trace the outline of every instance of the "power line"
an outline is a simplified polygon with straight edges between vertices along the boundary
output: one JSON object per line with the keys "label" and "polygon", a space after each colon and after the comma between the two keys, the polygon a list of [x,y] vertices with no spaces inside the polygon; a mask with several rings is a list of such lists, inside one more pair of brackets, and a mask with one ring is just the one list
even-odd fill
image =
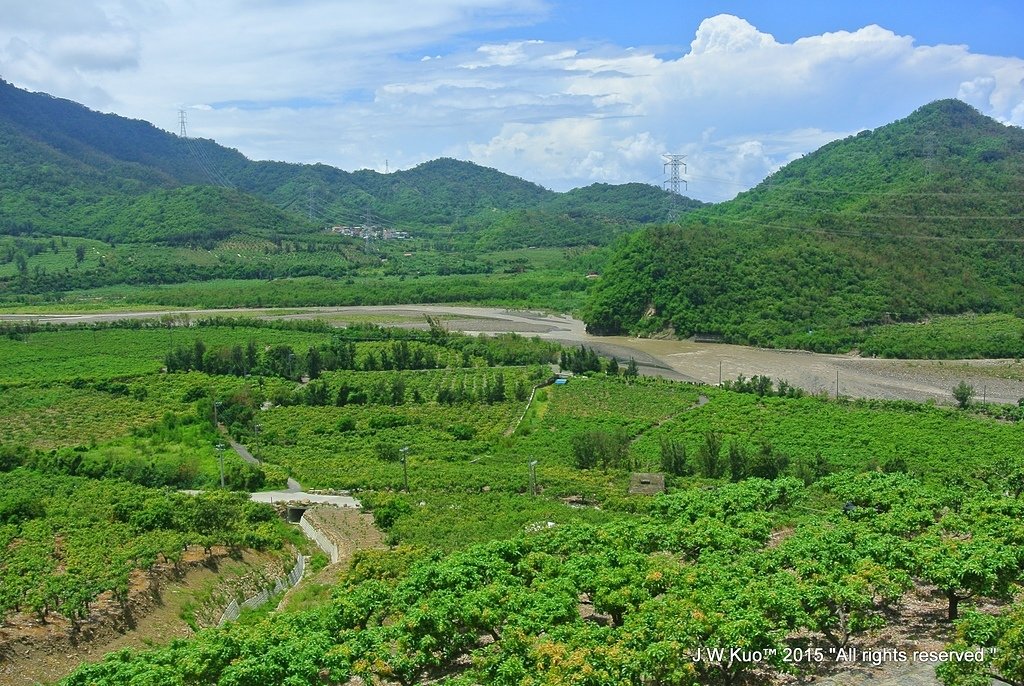
{"label": "power line", "polygon": [[1024,243],[1024,238],[976,237],[956,236],[958,235],[942,236],[885,232],[871,232],[845,231],[838,229],[825,229],[817,228],[765,223],[756,219],[747,219],[723,217],[714,217],[715,220],[739,224],[755,225],[760,228],[787,230],[810,234],[829,235],[857,238],[904,239],[944,242],[1007,243],[1011,244]]}
{"label": "power line", "polygon": [[200,146],[193,141],[187,134],[187,111],[183,108],[179,108],[179,115],[180,137],[184,140],[189,151],[194,160],[213,185],[216,185],[233,189],[234,185],[229,182],[215,167],[209,160]]}
{"label": "power line", "polygon": [[965,221],[969,220],[990,221],[1021,220],[1021,214],[994,215],[934,215],[912,214],[886,214],[841,210],[827,210],[805,207],[759,202],[751,200],[746,206],[750,207],[776,209],[791,212],[807,214],[817,214],[823,217],[842,219],[870,219],[887,220],[904,219],[950,221]]}

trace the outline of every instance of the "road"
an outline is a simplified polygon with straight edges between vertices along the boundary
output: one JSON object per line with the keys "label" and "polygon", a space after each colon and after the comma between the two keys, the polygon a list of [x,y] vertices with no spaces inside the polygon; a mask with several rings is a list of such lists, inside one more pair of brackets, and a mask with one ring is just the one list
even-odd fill
{"label": "road", "polygon": [[961,379],[971,384],[986,401],[1015,404],[1024,394],[1024,383],[1002,376],[1021,373],[1021,365],[1011,360],[930,361],[886,360],[795,351],[772,350],[733,345],[662,339],[641,339],[619,336],[603,337],[587,334],[584,323],[567,315],[487,307],[431,305],[396,305],[392,306],[332,307],[276,309],[237,309],[113,312],[66,315],[22,315],[0,314],[0,321],[28,321],[56,323],[90,323],[132,318],[231,316],[252,316],[273,319],[325,319],[341,327],[348,321],[366,321],[368,317],[397,326],[426,328],[425,315],[439,316],[447,328],[472,334],[514,332],[570,345],[584,345],[624,361],[633,356],[643,374],[713,384],[738,377],[761,374],[784,380],[811,393],[823,392],[833,395],[837,392],[849,397],[925,401],[952,402],[951,390]]}
{"label": "road", "polygon": [[[244,461],[257,466],[261,464],[260,460],[253,456],[247,447],[237,442],[230,438],[228,438],[231,447]],[[299,493],[303,490],[300,483],[288,476],[287,481],[287,490],[280,493]]]}

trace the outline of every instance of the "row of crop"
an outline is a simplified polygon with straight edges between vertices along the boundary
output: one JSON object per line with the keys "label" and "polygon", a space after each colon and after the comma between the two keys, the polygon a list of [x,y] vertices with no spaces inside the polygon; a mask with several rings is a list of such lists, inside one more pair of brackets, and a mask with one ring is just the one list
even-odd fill
{"label": "row of crop", "polygon": [[631,449],[638,462],[658,465],[664,440],[679,441],[692,461],[706,443],[709,432],[719,435],[719,458],[726,461],[729,448],[734,445],[749,455],[766,449],[787,455],[791,462],[812,461],[822,463],[829,470],[887,468],[916,473],[930,479],[977,475],[1018,458],[1020,427],[955,410],[911,403],[870,404],[829,401],[818,398],[767,398],[708,389],[709,403],[681,414],[637,439]]}
{"label": "row of crop", "polygon": [[249,445],[260,459],[288,467],[296,478],[306,486],[328,488],[397,488],[403,484],[403,466],[394,461],[391,450],[408,446],[407,468],[410,482],[416,482],[420,471],[441,473],[443,485],[456,478],[451,471],[489,451],[514,421],[519,405],[513,401],[503,403],[446,406],[433,403],[388,407],[365,405],[338,407],[317,407],[303,406],[274,408],[259,414],[260,429],[258,438]]}
{"label": "row of crop", "polygon": [[[937,590],[942,615],[955,621],[967,602],[1010,599],[1021,590],[1024,555],[1020,546],[1020,500],[987,492],[959,493],[935,489],[902,475],[866,474],[834,478],[810,490],[794,479],[756,480],[669,495],[652,501],[646,514],[594,524],[580,522],[526,527],[530,532],[444,555],[411,556],[407,549],[360,554],[341,591],[324,607],[300,613],[275,615],[264,622],[211,632],[152,651],[115,657],[80,669],[66,683],[101,685],[158,679],[231,684],[252,673],[270,674],[280,682],[386,680],[410,684],[441,678],[452,684],[562,684],[617,686],[646,682],[723,685],[767,677],[807,676],[839,651],[864,650],[864,636],[900,615],[903,598],[919,583]],[[968,611],[964,627],[990,630],[961,634],[961,648],[998,647],[975,661],[951,661],[939,668],[947,684],[958,686],[997,678],[1013,684],[1023,677],[1014,625],[998,625]],[[786,522],[785,535],[773,536],[774,527]],[[730,645],[747,657],[730,659]],[[806,515],[809,501],[820,514]],[[723,657],[707,649],[725,647]]]}
{"label": "row of crop", "polygon": [[259,349],[277,345],[286,345],[304,351],[312,345],[326,343],[328,335],[298,331],[220,327],[191,327],[172,326],[164,328],[124,329],[116,328],[69,329],[31,333],[25,341],[0,338],[0,358],[5,362],[0,368],[0,382],[18,382],[70,381],[76,378],[93,380],[135,376],[160,371],[169,351],[185,346],[191,347],[200,339],[207,348],[246,346],[251,339]]}
{"label": "row of crop", "polygon": [[160,560],[177,562],[188,544],[214,545],[223,544],[235,547],[272,548],[281,546],[284,531],[271,508],[250,502],[244,495],[219,492],[191,496],[164,490],[151,489],[118,480],[97,480],[44,474],[19,468],[5,474],[0,483],[0,580],[0,613],[23,611],[34,613],[42,622],[54,611],[74,621],[88,613],[90,603],[100,594],[109,590],[119,602],[127,599],[129,577],[133,569],[147,569]]}

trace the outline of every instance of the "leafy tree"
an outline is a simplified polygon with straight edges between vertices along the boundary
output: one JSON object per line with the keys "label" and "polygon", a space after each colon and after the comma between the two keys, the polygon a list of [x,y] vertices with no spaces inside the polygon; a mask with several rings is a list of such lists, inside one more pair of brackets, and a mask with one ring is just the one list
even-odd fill
{"label": "leafy tree", "polygon": [[590,469],[598,467],[606,470],[610,468],[618,468],[626,466],[629,442],[628,437],[622,429],[611,431],[600,429],[591,429],[575,436],[572,441],[572,449],[575,466],[580,469]]}
{"label": "leafy tree", "polygon": [[749,471],[752,476],[767,479],[774,479],[785,473],[789,465],[789,457],[783,453],[776,451],[770,443],[764,442],[750,461]]}
{"label": "leafy tree", "polygon": [[326,383],[322,380],[313,381],[306,385],[305,390],[305,404],[313,406],[325,406],[329,404],[330,400],[329,393],[329,389]]}
{"label": "leafy tree", "polygon": [[675,476],[685,476],[692,473],[692,468],[689,463],[685,446],[682,442],[666,436],[661,438],[659,442],[661,470],[666,473]]}
{"label": "leafy tree", "polygon": [[707,478],[717,479],[722,476],[726,465],[721,458],[723,443],[722,435],[717,432],[708,430],[704,436],[704,440],[698,449],[696,461],[701,475]]}
{"label": "leafy tree", "polygon": [[1020,573],[1020,549],[1015,545],[1010,545],[992,536],[963,530],[947,529],[941,523],[914,540],[914,553],[918,575],[938,587],[946,597],[948,604],[947,618],[951,621],[958,619],[960,602],[978,596],[1008,598]]}
{"label": "leafy tree", "polygon": [[968,408],[975,394],[973,386],[961,380],[956,387],[954,387],[952,394],[957,403],[959,408],[963,410]]}
{"label": "leafy tree", "polygon": [[995,615],[986,614],[971,610],[956,624],[956,639],[947,649],[951,651],[977,653],[980,649],[984,657],[980,660],[947,660],[936,667],[936,673],[946,686],[966,686],[987,685],[996,681],[1013,686],[1024,683],[1024,603],[1016,602]]}
{"label": "leafy tree", "polygon": [[793,591],[803,611],[802,621],[811,629],[821,633],[835,648],[845,647],[853,635],[884,624],[883,612],[900,598],[911,586],[910,577],[906,572],[884,563],[899,555],[903,543],[900,539],[886,535],[872,535],[851,522],[812,521],[783,541],[776,553],[781,568],[786,570],[795,584]]}
{"label": "leafy tree", "polygon": [[387,442],[381,442],[376,445],[375,450],[378,458],[383,461],[388,462],[400,462],[402,458],[402,454],[399,446],[393,443]]}
{"label": "leafy tree", "polygon": [[322,364],[320,350],[315,346],[311,346],[308,351],[306,358],[306,373],[309,379],[314,380],[319,378],[322,370]]}
{"label": "leafy tree", "polygon": [[[728,459],[730,479],[735,482],[740,481],[747,476],[748,471],[749,457],[744,446],[736,441],[731,441],[729,445],[728,454]],[[764,476],[758,474],[755,476]]]}

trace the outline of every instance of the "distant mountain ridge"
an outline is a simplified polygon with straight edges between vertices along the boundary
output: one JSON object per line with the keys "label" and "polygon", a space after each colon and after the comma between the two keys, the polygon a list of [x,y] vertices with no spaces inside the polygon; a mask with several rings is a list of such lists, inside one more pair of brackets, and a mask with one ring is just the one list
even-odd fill
{"label": "distant mountain ridge", "polygon": [[585,317],[592,332],[652,332],[671,328],[679,336],[710,332],[736,342],[834,351],[855,346],[866,327],[890,321],[915,321],[931,314],[1020,311],[1024,289],[1024,130],[994,122],[960,101],[944,100],[925,105],[903,120],[830,144],[788,165],[736,199],[684,215],[678,225],[646,230],[624,239],[586,307]]}
{"label": "distant mountain ridge", "polygon": [[[112,240],[147,240],[129,218],[137,214],[129,208],[145,196],[144,205],[178,196],[188,186],[230,186],[225,195],[246,194],[248,198],[232,200],[232,206],[247,206],[244,223],[232,214],[199,223],[218,225],[217,236],[233,230],[261,235],[317,231],[330,224],[375,223],[432,233],[444,226],[444,233],[459,232],[470,244],[478,233],[487,232],[486,244],[515,247],[517,239],[498,236],[496,226],[516,223],[497,213],[531,211],[542,217],[545,225],[575,224],[574,230],[544,233],[542,244],[601,244],[645,221],[663,221],[683,208],[701,205],[651,186],[630,189],[624,209],[607,200],[617,186],[569,194],[554,193],[534,183],[467,162],[441,158],[407,170],[386,174],[365,170],[349,172],[320,164],[312,165],[250,161],[240,153],[207,140],[182,138],[141,121],[92,111],[79,104],[39,93],[30,93],[0,80],[0,151],[4,153],[5,169],[0,174],[0,234],[70,234]],[[192,226],[170,226],[150,239],[195,235]],[[250,219],[263,213],[268,219],[252,224]],[[111,223],[112,216],[121,217],[127,225]],[[196,218],[185,214],[177,218],[186,223]],[[219,211],[209,205],[203,211]]]}

